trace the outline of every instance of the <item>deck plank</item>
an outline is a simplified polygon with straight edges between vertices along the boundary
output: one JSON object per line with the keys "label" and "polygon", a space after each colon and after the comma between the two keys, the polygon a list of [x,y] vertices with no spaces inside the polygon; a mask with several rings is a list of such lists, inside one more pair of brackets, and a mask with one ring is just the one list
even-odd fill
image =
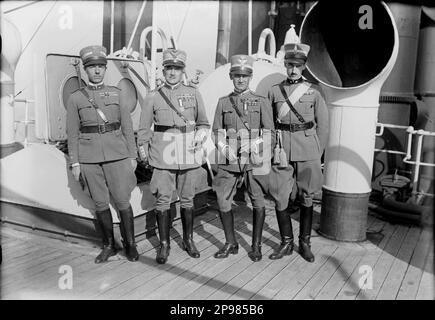
{"label": "deck plank", "polygon": [[[307,262],[301,257],[297,251],[297,247],[295,247],[295,252],[288,258],[281,259],[286,262],[285,267],[273,278],[258,291],[251,299],[254,300],[261,300],[264,296],[272,298],[276,296],[281,289],[286,287],[291,280],[294,275],[302,270],[306,266]],[[320,252],[323,247],[324,246],[318,245],[312,247],[312,251],[315,256]]]}
{"label": "deck plank", "polygon": [[372,276],[373,283],[371,288],[360,290],[355,299],[370,300],[375,299],[381,288],[384,282],[387,275],[390,270],[404,240],[410,229],[409,227],[401,225],[397,226],[397,230],[390,241],[375,264],[369,265],[372,269]]}
{"label": "deck plank", "polygon": [[319,270],[301,289],[294,297],[293,299],[298,300],[313,300],[317,295],[323,287],[333,275],[340,267],[344,261],[350,254],[354,254],[356,250],[351,250],[339,247],[327,260],[324,264]]}
{"label": "deck plank", "polygon": [[[334,299],[346,283],[365,254],[370,250],[375,248],[382,241],[383,237],[374,237],[373,243],[367,240],[362,243],[359,243],[360,248],[352,251],[346,258],[329,280],[320,290],[315,299],[318,300],[330,300]],[[370,235],[377,234],[385,226],[385,222],[376,219],[370,214],[369,217],[367,231]]]}
{"label": "deck plank", "polygon": [[417,300],[434,300],[435,298],[434,261],[434,251],[433,242],[432,242],[427,256],[424,270],[421,279],[416,297]]}
{"label": "deck plank", "polygon": [[60,252],[53,248],[39,248],[26,255],[21,257],[20,259],[7,261],[3,267],[2,265],[2,273],[5,278],[14,275],[18,275],[22,272],[25,272],[31,268],[36,266],[42,263],[48,259],[51,259],[53,255],[60,254]]}
{"label": "deck plank", "polygon": [[[210,257],[210,267],[205,270],[205,272],[198,276],[188,283],[180,288],[180,290],[176,291],[171,294],[171,298],[178,299],[185,299],[187,295],[193,292],[201,286],[208,282],[212,279],[216,280],[216,276],[228,269],[240,269],[240,262],[247,258],[247,253],[238,253],[239,259],[235,261],[231,261],[228,259],[218,259],[222,261],[217,263],[215,257]],[[273,250],[272,246],[266,245],[273,236],[271,233],[263,233],[263,240],[262,253],[265,259]],[[251,288],[242,287],[238,290],[242,292],[236,292],[240,299],[248,299],[244,296],[250,297],[256,292],[251,290]],[[251,242],[252,236],[252,231],[250,227],[248,234],[244,234],[245,241]],[[272,223],[277,219],[269,216],[265,223]],[[225,285],[222,282],[217,285]],[[259,279],[258,275],[255,279]]]}
{"label": "deck plank", "polygon": [[[373,266],[379,258],[385,248],[390,241],[396,230],[397,226],[386,223],[379,232],[383,235],[382,240],[377,244],[371,244],[367,250],[366,253],[352,272],[343,286],[335,297],[335,299],[340,300],[354,300],[359,292],[360,288],[358,283],[361,276],[360,272],[360,267],[364,265]],[[380,239],[376,238],[376,242]]]}
{"label": "deck plank", "polygon": [[293,273],[290,280],[274,297],[274,299],[281,300],[289,300],[294,298],[294,297],[305,284],[326,262],[331,255],[333,255],[338,248],[337,246],[333,246],[325,245],[320,251],[319,253],[315,255],[316,258],[314,262],[310,263],[303,260],[304,265],[301,270],[297,273]]}
{"label": "deck plank", "polygon": [[[272,260],[272,263],[268,267],[264,269],[258,274],[245,284],[237,291],[232,295],[237,295],[241,299],[251,299],[255,297],[258,299],[271,299],[273,296],[267,296],[260,293],[259,292],[262,288],[274,278],[293,260],[298,256],[298,253],[294,251],[292,255],[284,257],[278,260]],[[269,259],[269,255],[274,252],[275,249],[279,247],[280,243],[280,236],[278,243],[269,250],[267,252],[263,252],[263,259]],[[293,234],[297,234],[299,227],[299,223],[293,221]],[[278,229],[278,226],[275,227]]]}
{"label": "deck plank", "polygon": [[427,256],[430,248],[433,241],[432,233],[427,230],[423,230],[420,235],[417,246],[414,251],[406,273],[403,280],[396,299],[399,300],[410,300],[415,299],[418,291],[420,282],[424,269]]}
{"label": "deck plank", "polygon": [[[204,259],[188,266],[180,266],[186,270],[170,281],[166,281],[164,284],[157,288],[150,294],[147,295],[143,298],[150,299],[163,299],[168,298],[170,292],[170,298],[175,297],[179,293],[176,289],[181,287],[190,281],[194,281],[197,276],[201,275],[207,271],[212,267],[218,265],[224,265],[227,263],[233,263],[242,257],[247,255],[242,250],[239,250],[239,254],[231,257],[233,259],[216,259],[212,256],[218,249],[214,247],[207,251]],[[246,243],[250,243],[251,234],[246,225],[242,228],[239,227],[239,231],[243,229],[243,232],[236,232],[239,234],[238,241],[243,239]],[[269,215],[266,217],[266,221],[270,221],[274,218]],[[186,263],[192,262],[190,260]]]}
{"label": "deck plank", "polygon": [[58,255],[57,259],[53,259],[48,261],[33,268],[27,273],[18,280],[5,286],[2,286],[2,292],[7,298],[14,299],[38,299],[39,296],[45,292],[41,292],[38,287],[34,290],[28,290],[25,288],[32,286],[37,280],[40,277],[52,280],[54,284],[57,284],[58,280],[61,275],[59,273],[59,267],[65,263],[69,262],[74,258],[72,253],[64,254],[59,256]]}
{"label": "deck plank", "polygon": [[421,227],[412,226],[409,230],[407,235],[403,242],[386,277],[376,297],[376,299],[381,300],[395,300],[398,293],[404,277],[409,265],[411,258],[416,246],[421,233]]}
{"label": "deck plank", "polygon": [[[198,263],[198,259],[193,259],[188,256],[186,252],[181,249],[178,244],[171,240],[171,251],[168,262],[164,265],[160,265],[155,262],[155,252],[152,253],[152,257],[141,257],[147,267],[147,271],[128,278],[118,284],[99,294],[99,298],[109,299],[116,296],[126,298],[142,298],[145,293],[154,288],[158,288],[172,278],[185,271],[185,267],[189,267],[189,265]],[[202,224],[197,232],[196,245],[201,254],[200,261],[207,256],[207,252],[210,251],[210,254],[216,250],[218,241],[219,233],[223,233],[221,229],[217,224],[216,218],[214,222]],[[177,228],[179,233],[182,233],[181,228],[181,224]],[[235,224],[239,223],[241,221],[236,219]],[[156,245],[158,245],[158,240],[156,239]],[[185,262],[188,265],[184,266]]]}
{"label": "deck plank", "polygon": [[[95,264],[94,259],[101,249],[88,245],[79,245],[30,233],[25,233],[1,226],[4,259],[1,266],[2,276],[1,283],[2,299],[195,299],[375,299],[434,299],[433,248],[433,235],[431,230],[421,231],[417,228],[394,225],[380,219],[373,214],[368,217],[368,240],[360,243],[347,243],[326,239],[313,231],[312,248],[317,260],[311,264],[302,259],[296,250],[292,255],[279,260],[271,260],[267,257],[279,244],[280,237],[273,207],[268,202],[263,237],[263,260],[255,263],[248,258],[252,234],[252,212],[243,205],[235,208],[235,228],[241,247],[238,255],[232,255],[226,259],[216,259],[212,256],[224,242],[224,235],[217,211],[213,208],[195,219],[194,234],[196,244],[201,254],[200,259],[192,259],[180,247],[182,231],[181,220],[175,220],[171,235],[172,252],[166,265],[158,265],[155,261],[156,248],[159,244],[157,236],[137,242],[141,261],[134,263],[127,261],[122,251],[112,258],[109,263]],[[365,264],[371,266],[374,274],[374,285],[372,290],[359,290],[359,267]],[[73,272],[73,290],[61,290],[58,285],[60,265],[70,265]],[[297,240],[299,222],[294,219],[294,233]]]}

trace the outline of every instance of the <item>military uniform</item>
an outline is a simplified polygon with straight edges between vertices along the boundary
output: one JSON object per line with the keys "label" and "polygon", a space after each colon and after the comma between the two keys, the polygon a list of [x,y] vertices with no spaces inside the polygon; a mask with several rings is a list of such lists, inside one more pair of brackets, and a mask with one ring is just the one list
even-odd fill
{"label": "military uniform", "polygon": [[[185,248],[191,256],[199,257],[199,253],[194,247],[192,236],[193,212],[195,189],[198,169],[203,163],[203,151],[201,147],[193,148],[196,141],[204,142],[209,128],[209,124],[206,115],[203,100],[198,90],[190,85],[184,85],[181,81],[176,84],[172,85],[167,82],[155,90],[149,93],[145,100],[141,115],[138,137],[138,144],[149,164],[154,168],[150,186],[151,191],[156,197],[156,211],[161,235],[160,239],[164,246],[169,245],[169,210],[173,192],[177,190],[180,200],[181,215],[183,224]],[[163,66],[184,67],[186,58],[185,51],[170,49],[163,53]],[[167,257],[166,253],[157,257],[158,263],[165,263]],[[153,123],[154,129],[150,130]]]}
{"label": "military uniform", "polygon": [[[314,257],[311,252],[309,243],[311,230],[313,209],[313,195],[321,189],[323,179],[321,168],[321,157],[327,141],[328,133],[328,112],[326,104],[317,86],[301,78],[294,80],[288,79],[272,87],[267,94],[273,109],[277,139],[281,144],[281,154],[287,161],[277,158],[275,153],[269,181],[269,193],[275,201],[277,217],[282,240],[281,245],[277,252],[271,255],[271,259],[279,259],[284,255],[291,254],[293,247],[293,236],[290,216],[287,209],[291,192],[295,182],[297,187],[297,194],[300,204],[300,231],[299,235],[301,255],[310,262],[314,261]],[[308,45],[300,44],[299,39],[293,29],[295,41],[284,45],[286,53],[285,59],[293,68],[293,63],[297,65],[305,64],[309,49]]]}
{"label": "military uniform", "polygon": [[272,171],[270,177],[271,194],[276,202],[277,210],[285,210],[288,205],[289,197],[294,183],[297,184],[299,202],[306,207],[312,206],[313,195],[321,189],[323,179],[320,160],[325,147],[328,133],[328,114],[325,102],[316,84],[311,85],[293,106],[303,118],[308,125],[303,124],[291,110],[287,111],[283,117],[278,117],[281,108],[287,108],[287,103],[279,87],[281,85],[289,97],[298,86],[308,82],[301,78],[299,82],[293,83],[288,79],[279,84],[273,86],[269,92],[268,97],[272,105],[277,133],[281,135],[283,148],[290,165],[285,167],[278,165],[279,159],[273,159]]}
{"label": "military uniform", "polygon": [[[247,89],[245,92],[234,92],[219,99],[216,109],[212,131],[215,143],[219,151],[218,171],[213,181],[213,188],[216,193],[221,219],[226,237],[226,245],[214,255],[218,258],[224,258],[238,250],[238,245],[235,239],[233,222],[234,218],[231,208],[232,201],[237,189],[235,186],[240,179],[244,181],[253,205],[253,218],[254,224],[252,252],[249,253],[252,260],[257,261],[261,259],[261,236],[264,220],[265,208],[263,188],[253,176],[253,165],[262,165],[263,161],[270,161],[270,157],[265,157],[266,149],[270,150],[273,127],[272,112],[267,99]],[[252,75],[253,58],[243,55],[236,55],[231,58],[231,74],[238,74],[248,70],[247,75]],[[241,146],[247,141],[255,145],[255,151],[251,147],[250,152],[240,152]],[[237,159],[227,159],[225,155],[228,149],[234,150]]]}
{"label": "military uniform", "polygon": [[[133,214],[130,204],[131,192],[137,183],[131,159],[136,159],[137,154],[131,118],[129,111],[122,101],[119,88],[102,84],[94,85],[90,81],[88,87],[74,91],[67,102],[67,129],[69,158],[73,167],[79,166],[83,184],[95,204],[97,220],[100,226],[103,236],[104,250],[112,256],[116,251],[113,235],[113,226],[112,217],[109,207],[110,195],[112,195],[116,206],[120,212],[122,236],[127,250],[127,257],[137,260],[137,253],[135,247],[133,224]],[[91,46],[81,50],[80,54],[85,68],[94,64],[106,65],[105,47]],[[98,256],[95,262],[102,262],[108,259],[108,255]]]}

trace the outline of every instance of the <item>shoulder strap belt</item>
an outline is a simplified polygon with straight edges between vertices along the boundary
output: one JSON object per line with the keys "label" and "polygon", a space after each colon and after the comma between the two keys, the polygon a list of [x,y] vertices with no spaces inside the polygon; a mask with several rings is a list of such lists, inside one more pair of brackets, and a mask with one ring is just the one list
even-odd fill
{"label": "shoulder strap belt", "polygon": [[229,98],[233,108],[234,108],[237,114],[237,115],[244,125],[249,132],[250,129],[249,124],[248,122],[243,120],[243,117],[241,113],[237,107],[234,100],[232,96],[229,97]]}
{"label": "shoulder strap belt", "polygon": [[95,102],[94,99],[91,98],[88,93],[84,88],[80,89],[80,90],[82,93],[96,110],[97,112],[104,122],[106,124],[109,122],[106,117],[102,110],[101,110]]}
{"label": "shoulder strap belt", "polygon": [[[282,83],[278,85],[280,86],[279,87],[281,92],[291,110],[302,124],[306,122],[304,118],[299,114],[290,101],[288,96],[287,93],[286,93]],[[305,90],[305,92],[299,92],[303,94],[300,94],[301,96],[308,90],[309,86],[307,86]],[[295,89],[298,90],[298,89],[299,88]]]}
{"label": "shoulder strap belt", "polygon": [[191,124],[191,122],[175,107],[169,99],[160,88],[158,91],[159,93],[171,109],[187,124]]}

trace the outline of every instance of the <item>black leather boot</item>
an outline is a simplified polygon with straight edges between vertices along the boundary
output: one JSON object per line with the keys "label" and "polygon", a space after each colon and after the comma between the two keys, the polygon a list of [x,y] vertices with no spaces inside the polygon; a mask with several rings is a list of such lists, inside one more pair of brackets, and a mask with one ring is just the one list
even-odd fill
{"label": "black leather boot", "polygon": [[183,250],[187,251],[188,255],[194,258],[199,258],[200,254],[195,245],[193,239],[193,230],[194,216],[194,212],[193,208],[180,208],[183,232],[183,240],[182,244]]}
{"label": "black leather boot", "polygon": [[214,257],[219,259],[222,258],[227,258],[231,254],[237,254],[238,252],[239,246],[235,239],[234,222],[234,216],[232,210],[226,212],[218,212],[221,220],[225,235],[226,241],[225,245],[217,252],[214,255]]}
{"label": "black leather boot", "polygon": [[252,251],[248,253],[248,255],[252,261],[256,262],[261,260],[262,258],[261,245],[262,236],[262,232],[265,218],[265,209],[264,207],[262,208],[254,208],[253,211],[253,226],[252,247],[251,245]]}
{"label": "black leather boot", "polygon": [[268,257],[273,260],[280,259],[284,256],[292,254],[294,246],[294,240],[291,220],[290,213],[286,210],[280,211],[276,210],[276,214],[280,233],[281,237],[281,243],[278,249]]}
{"label": "black leather boot", "polygon": [[313,211],[313,207],[308,207],[300,206],[300,221],[299,244],[299,251],[301,255],[306,261],[310,262],[314,262],[315,258],[311,250],[310,240],[311,234],[312,221]]}
{"label": "black leather boot", "polygon": [[123,244],[126,252],[126,256],[129,261],[137,261],[139,257],[139,253],[137,252],[134,233],[134,222],[133,211],[130,205],[129,209],[123,210],[119,210],[121,218],[120,227],[123,240]]}
{"label": "black leather boot", "polygon": [[157,263],[162,264],[166,264],[170,251],[170,228],[171,218],[169,210],[161,211],[156,210],[156,215],[158,227],[160,242],[160,247],[158,252],[156,258]]}
{"label": "black leather boot", "polygon": [[102,235],[103,242],[103,246],[102,250],[99,255],[95,259],[95,263],[100,263],[105,262],[112,256],[116,255],[117,251],[115,244],[114,234],[113,229],[113,222],[111,213],[110,209],[102,211],[97,211],[96,214],[97,222],[100,228]]}

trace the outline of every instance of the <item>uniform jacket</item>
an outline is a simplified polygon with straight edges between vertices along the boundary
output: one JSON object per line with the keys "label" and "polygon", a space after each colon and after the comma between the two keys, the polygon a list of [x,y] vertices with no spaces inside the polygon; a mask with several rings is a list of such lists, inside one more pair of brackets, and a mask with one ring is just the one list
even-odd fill
{"label": "uniform jacket", "polygon": [[[317,85],[311,83],[311,86],[305,94],[301,96],[297,103],[293,106],[306,122],[312,121],[316,124],[313,128],[302,131],[292,132],[286,130],[282,130],[283,146],[287,156],[290,161],[304,161],[320,159],[327,142],[328,134],[328,112],[326,104],[321,94]],[[271,87],[268,93],[268,97],[273,109],[273,115],[276,125],[277,121],[277,116],[282,105],[286,103],[278,84]],[[281,123],[286,124],[295,123],[299,124],[301,123],[291,110],[281,119]],[[285,91],[289,97],[293,91],[300,83],[290,84],[287,79],[282,82]]]}
{"label": "uniform jacket", "polygon": [[89,101],[80,90],[73,92],[67,103],[67,129],[69,155],[71,163],[96,163],[137,157],[137,153],[132,125],[132,122],[129,110],[125,107],[120,99],[120,89],[113,86],[100,85],[96,87],[89,86],[85,88],[89,95],[103,112],[110,123],[115,122],[120,122],[120,129],[104,133],[80,133],[80,126],[103,124],[104,122],[95,109]]}
{"label": "uniform jacket", "polygon": [[[201,129],[208,130],[210,126],[205,111],[203,100],[200,93],[194,86],[185,85],[181,82],[174,86],[166,84],[148,94],[143,105],[140,121],[140,126],[138,134],[138,145],[143,145],[148,155],[149,164],[153,167],[163,169],[182,170],[196,168],[202,165],[202,150],[195,152],[189,149],[192,145],[195,132]],[[186,126],[186,122],[174,112],[158,92],[160,88],[172,103],[174,107],[178,109],[190,123],[186,132],[183,132],[175,128],[170,129],[165,132],[154,132],[151,128],[152,124],[164,126]]]}
{"label": "uniform jacket", "polygon": [[[219,142],[230,145],[235,153],[239,156],[239,160],[231,163],[219,151],[219,167],[225,170],[235,172],[242,172],[247,161],[241,161],[238,151],[240,147],[240,138],[243,131],[248,132],[242,121],[248,122],[251,133],[250,138],[254,139],[262,135],[263,143],[260,149],[266,150],[266,146],[269,151],[274,143],[274,126],[271,107],[267,99],[249,90],[241,94],[233,92],[226,96],[220,98],[217,105],[212,129],[214,141],[217,148],[219,150]],[[229,98],[232,97],[234,102],[242,115],[242,120],[238,116]],[[245,170],[249,170],[253,167],[249,162]],[[237,140],[237,144],[233,143]],[[267,159],[266,155],[263,159]]]}

